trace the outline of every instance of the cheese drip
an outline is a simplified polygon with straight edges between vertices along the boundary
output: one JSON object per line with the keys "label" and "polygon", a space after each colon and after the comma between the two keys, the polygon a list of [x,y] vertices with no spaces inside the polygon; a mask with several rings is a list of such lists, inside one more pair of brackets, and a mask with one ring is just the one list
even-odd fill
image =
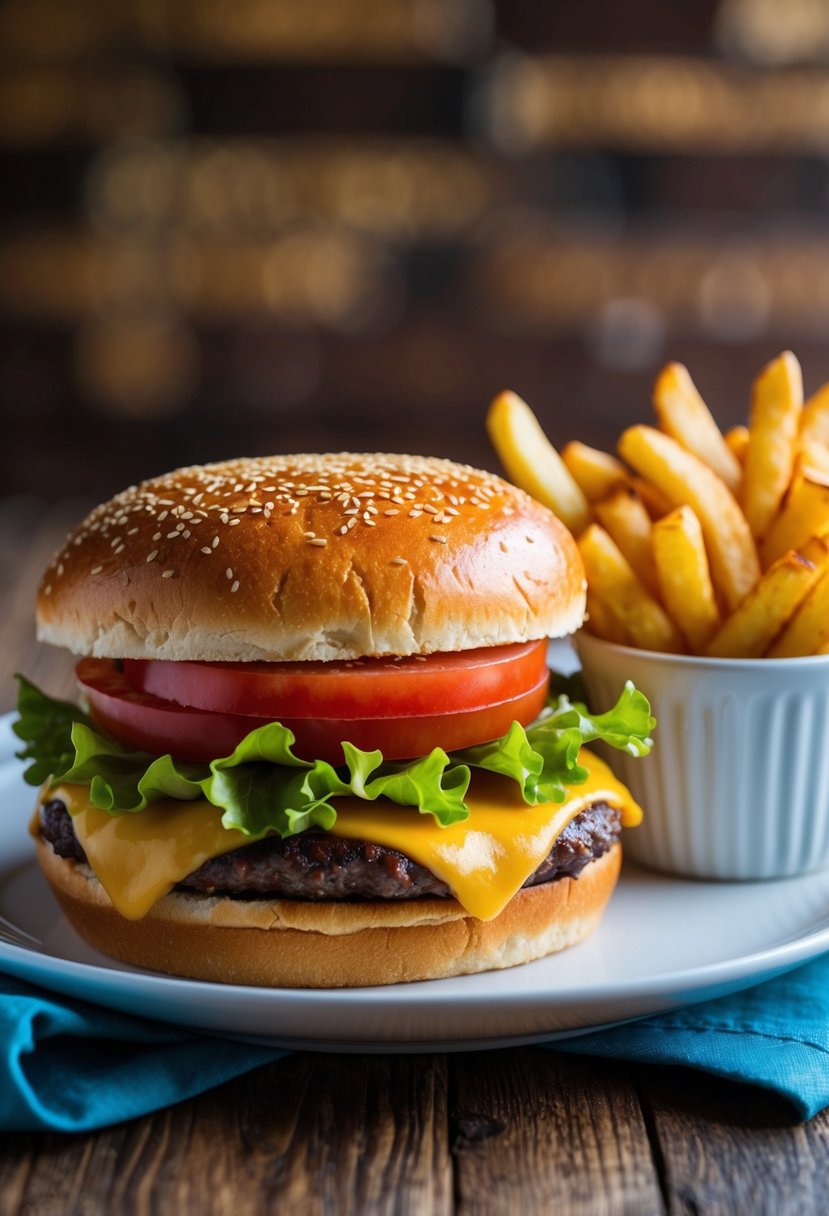
{"label": "cheese drip", "polygon": [[[585,783],[566,787],[565,802],[528,806],[515,782],[501,776],[475,771],[466,800],[471,813],[466,821],[443,828],[429,815],[382,800],[372,803],[351,796],[336,799],[337,820],[330,833],[345,838],[365,840],[402,852],[444,881],[467,912],[482,921],[497,916],[550,851],[555,840],[578,813],[593,803],[603,802],[620,810],[624,827],[636,826],[643,812],[602,761],[584,750],[579,761],[590,773]],[[118,912],[127,919],[140,919],[165,894],[206,861],[251,843],[249,836],[221,827],[221,810],[202,799],[186,802],[163,798],[139,813],[114,815],[91,806],[88,786],[60,785],[43,797],[62,799],[72,816],[75,832],[93,870]]]}

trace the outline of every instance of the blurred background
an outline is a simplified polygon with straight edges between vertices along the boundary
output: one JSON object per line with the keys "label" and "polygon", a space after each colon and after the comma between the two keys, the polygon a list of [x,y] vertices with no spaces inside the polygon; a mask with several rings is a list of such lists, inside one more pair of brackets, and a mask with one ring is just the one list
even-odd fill
{"label": "blurred background", "polygon": [[623,424],[648,418],[652,377],[667,357],[685,361],[723,426],[744,418],[751,378],[763,362],[788,345],[800,356],[810,388],[829,376],[829,0],[588,0],[0,0],[0,410],[0,491],[97,498],[180,463],[267,452],[351,448],[432,452],[494,467],[481,420],[490,397],[505,386],[523,393],[557,443],[576,436],[610,446]]}

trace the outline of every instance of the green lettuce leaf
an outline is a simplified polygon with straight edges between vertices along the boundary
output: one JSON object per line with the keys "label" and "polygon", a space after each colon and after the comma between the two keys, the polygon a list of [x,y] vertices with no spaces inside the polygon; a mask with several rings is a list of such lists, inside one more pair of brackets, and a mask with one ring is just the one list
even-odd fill
{"label": "green lettuce leaf", "polygon": [[449,754],[438,747],[425,757],[407,762],[385,762],[380,751],[367,752],[343,741],[343,764],[336,767],[324,761],[307,762],[293,754],[294,734],[277,721],[251,731],[229,755],[204,764],[185,763],[131,749],[100,733],[78,707],[50,698],[22,677],[15,731],[26,744],[19,757],[31,762],[23,775],[30,784],[40,785],[45,781],[89,784],[92,804],[113,813],[136,813],[160,798],[190,800],[203,797],[222,810],[223,827],[238,829],[255,840],[272,832],[287,837],[312,827],[331,829],[336,819],[335,798],[349,795],[372,801],[381,797],[432,815],[442,827],[464,820],[469,812],[465,800],[473,766],[515,780],[527,804],[564,800],[566,786],[586,780],[587,772],[577,761],[582,744],[598,739],[638,757],[649,752],[654,724],[646,698],[628,682],[614,709],[592,716],[584,704],[563,693],[556,695],[540,720],[527,730],[515,721],[502,739]]}

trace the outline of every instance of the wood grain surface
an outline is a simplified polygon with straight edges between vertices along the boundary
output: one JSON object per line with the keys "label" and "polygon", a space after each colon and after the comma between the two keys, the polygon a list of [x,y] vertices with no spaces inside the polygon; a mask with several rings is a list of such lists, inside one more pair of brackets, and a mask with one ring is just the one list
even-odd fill
{"label": "wood grain surface", "polygon": [[[503,1216],[649,1216],[664,1212],[684,1216],[824,1216],[829,1207],[829,1115],[799,1124],[789,1106],[760,1091],[713,1080],[684,1069],[637,1068],[531,1048],[442,1055],[382,1056],[298,1054],[153,1116],[88,1135],[10,1134],[0,1144],[0,1215],[7,1216],[90,1216],[94,1214],[245,1216],[273,1212],[367,1216]],[[13,704],[11,673],[21,669],[55,694],[71,691],[71,659],[34,642],[32,607],[37,578],[69,525],[83,513],[80,502],[49,507],[30,499],[0,500],[0,699],[4,710]]]}

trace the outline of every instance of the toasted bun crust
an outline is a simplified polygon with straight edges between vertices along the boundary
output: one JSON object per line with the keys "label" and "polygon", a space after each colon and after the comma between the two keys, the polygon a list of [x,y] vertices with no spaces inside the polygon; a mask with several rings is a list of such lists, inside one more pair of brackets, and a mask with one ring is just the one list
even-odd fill
{"label": "toasted bun crust", "polygon": [[520,891],[497,918],[486,923],[469,916],[456,901],[430,900],[394,903],[320,903],[279,900],[245,901],[175,892],[161,899],[141,921],[128,921],[119,915],[88,866],[59,858],[48,843],[38,840],[38,856],[43,871],[71,924],[88,943],[105,954],[140,967],[198,979],[257,986],[323,988],[367,986],[444,977],[507,968],[540,958],[582,941],[596,928],[617,881],[621,862],[621,844],[588,865],[577,879],[566,878]]}
{"label": "toasted bun crust", "polygon": [[551,512],[497,476],[443,460],[413,456],[333,454],[245,459],[182,469],[131,488],[95,510],[68,539],[45,573],[38,595],[38,637],[78,653],[102,657],[180,660],[328,660],[460,650],[569,634],[582,622],[585,598],[584,571],[572,536]]}

